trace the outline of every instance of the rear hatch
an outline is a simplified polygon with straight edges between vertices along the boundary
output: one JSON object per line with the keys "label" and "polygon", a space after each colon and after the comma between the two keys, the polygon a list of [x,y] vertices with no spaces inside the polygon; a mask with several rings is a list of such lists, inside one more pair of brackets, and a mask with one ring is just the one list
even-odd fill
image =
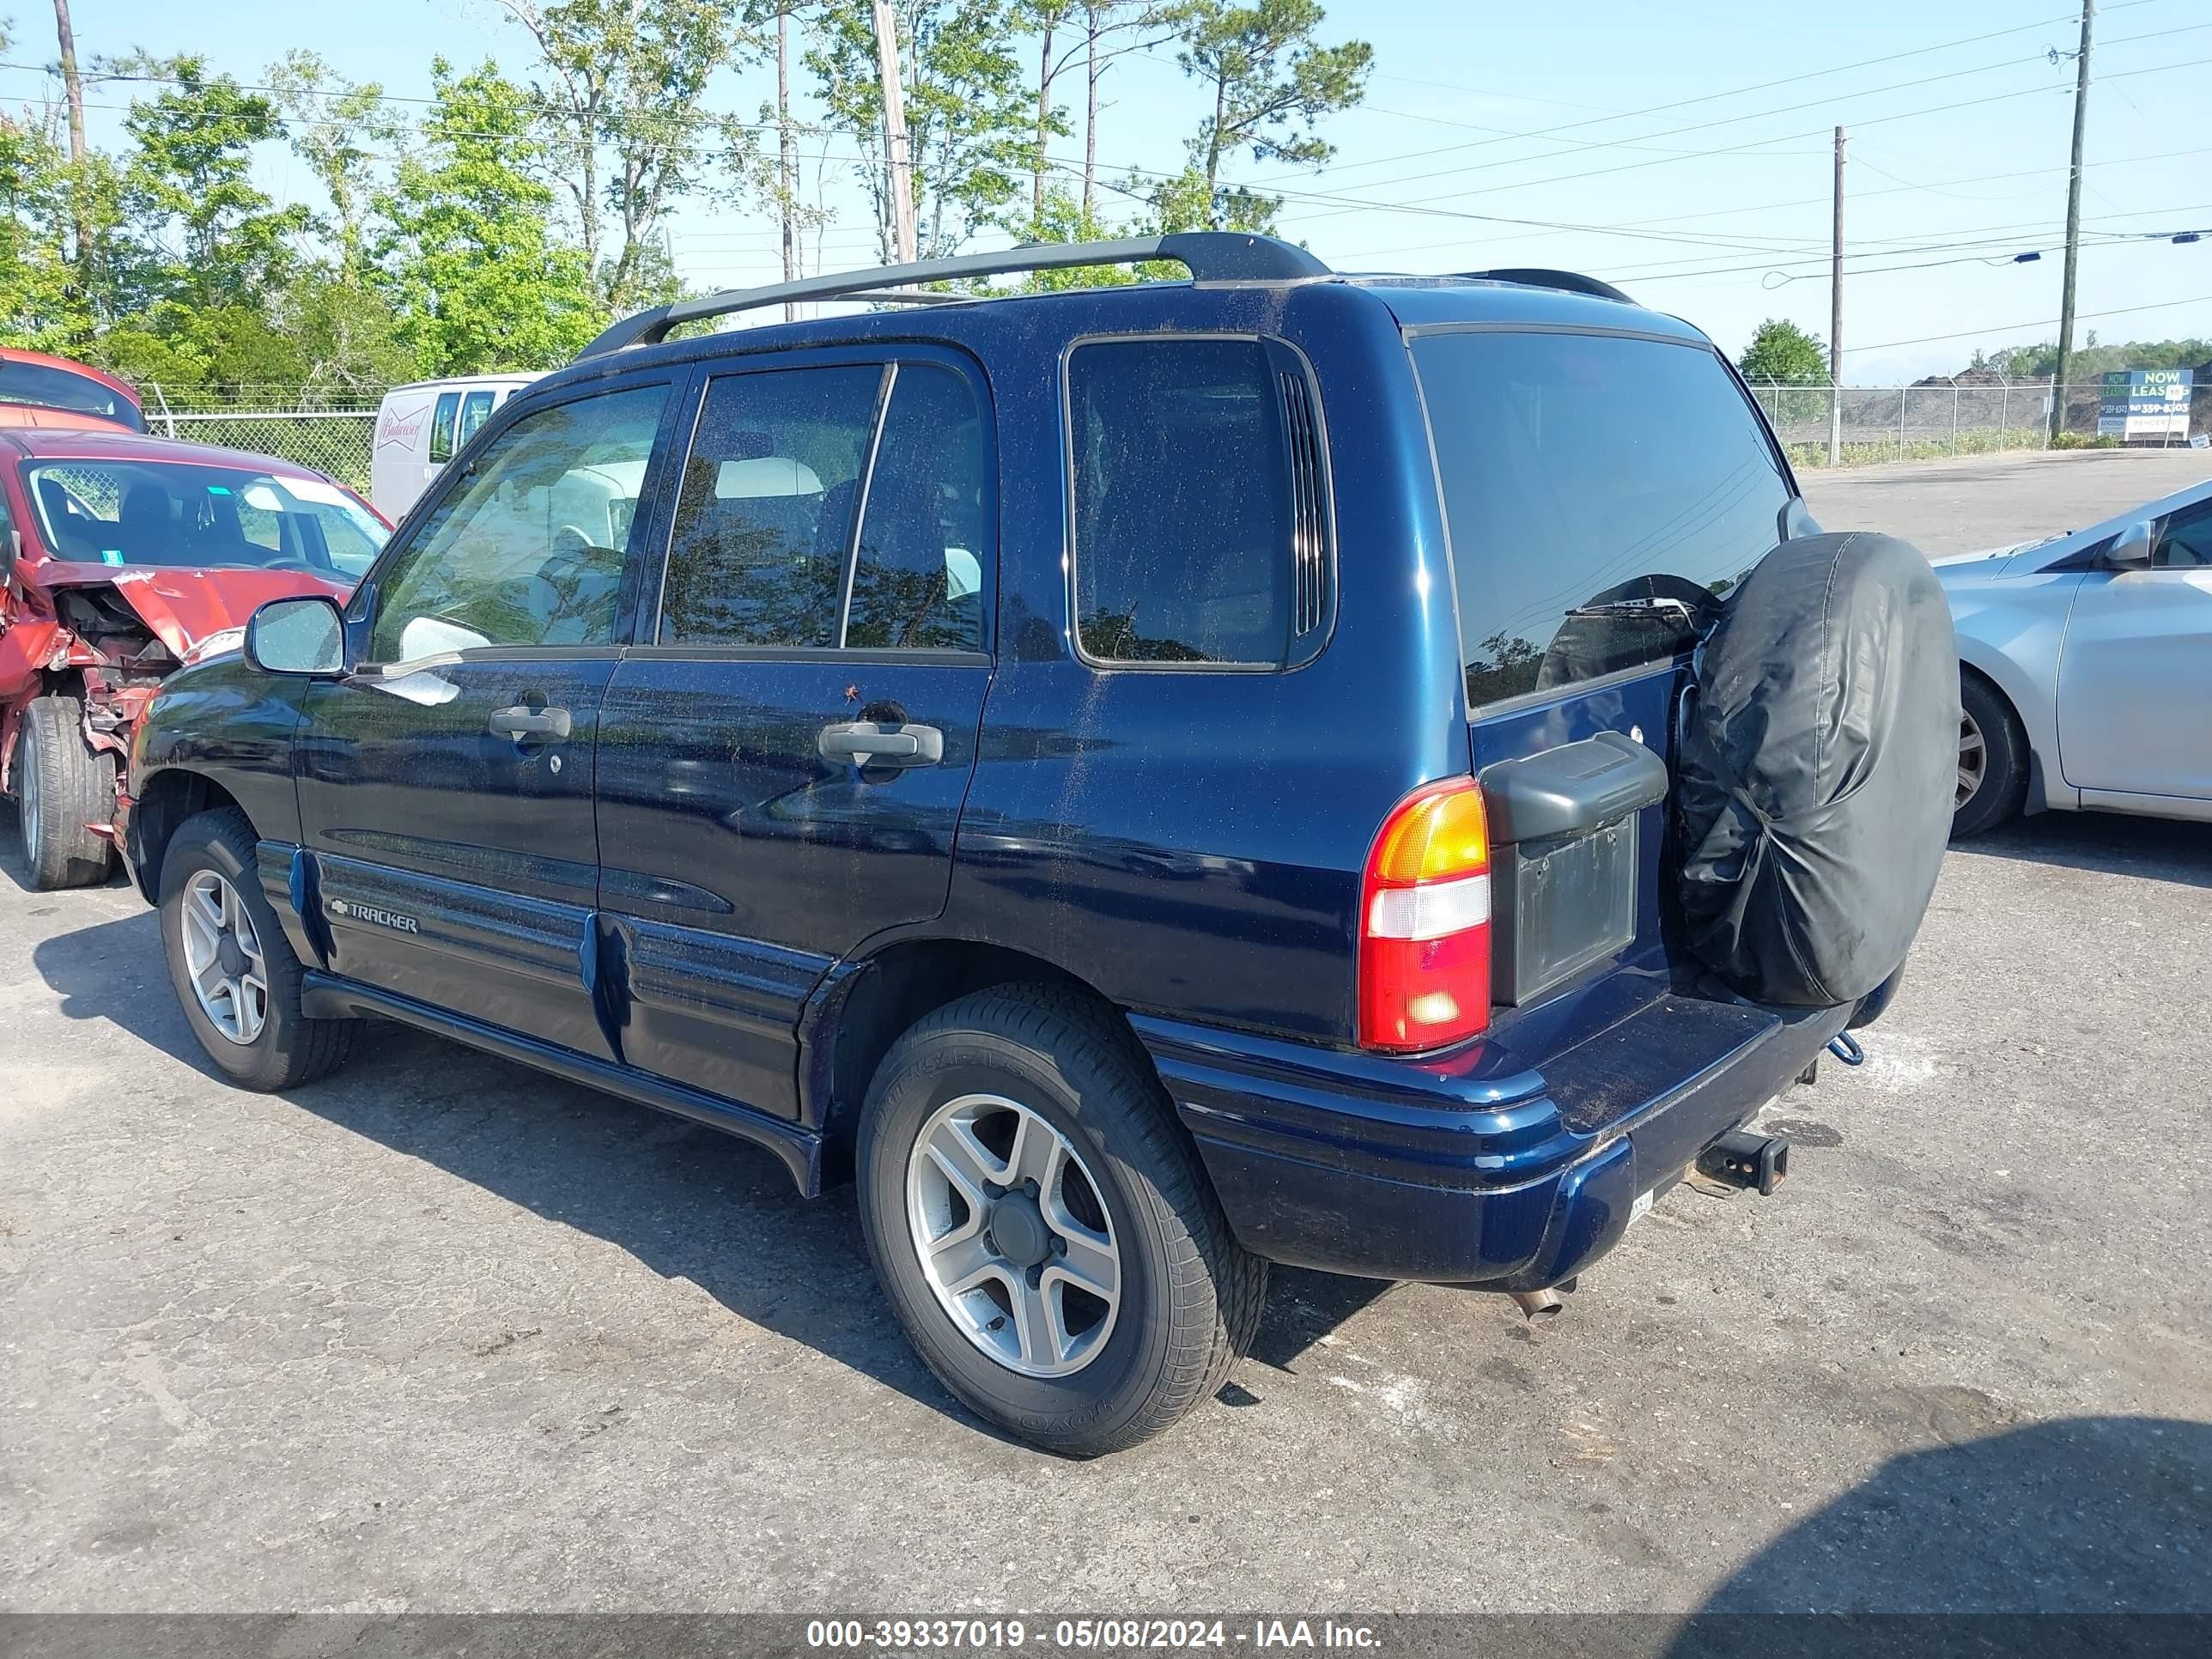
{"label": "rear hatch", "polygon": [[1592,326],[1428,324],[1407,330],[1432,441],[1454,568],[1473,769],[1482,783],[1492,845],[1492,1034],[1534,1063],[1583,1042],[1695,981],[1668,915],[1679,854],[1667,830],[1677,707],[1700,623],[1793,525],[1795,485],[1757,410],[1712,346],[1674,324],[1625,307],[1590,307]]}

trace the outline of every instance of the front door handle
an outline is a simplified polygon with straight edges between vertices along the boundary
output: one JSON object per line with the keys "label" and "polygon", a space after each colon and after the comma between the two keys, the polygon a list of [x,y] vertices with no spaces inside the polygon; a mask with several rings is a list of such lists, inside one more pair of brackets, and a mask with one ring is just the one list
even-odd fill
{"label": "front door handle", "polygon": [[849,763],[864,767],[878,764],[912,767],[937,764],[943,759],[943,735],[938,728],[924,725],[907,724],[887,726],[870,720],[831,724],[821,732],[817,747],[821,757],[834,763]]}
{"label": "front door handle", "polygon": [[493,711],[488,721],[489,732],[519,740],[532,737],[566,739],[572,732],[571,712],[563,708],[533,708],[523,704]]}

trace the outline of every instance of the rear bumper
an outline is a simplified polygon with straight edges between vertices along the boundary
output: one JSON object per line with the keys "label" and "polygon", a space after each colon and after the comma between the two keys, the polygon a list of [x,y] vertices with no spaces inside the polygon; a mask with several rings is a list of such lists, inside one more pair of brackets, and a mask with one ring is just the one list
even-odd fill
{"label": "rear bumper", "polygon": [[1679,1176],[1711,1141],[1741,1124],[1800,1075],[1850,1017],[1852,1010],[1782,1011],[1700,997],[1663,995],[1536,1070],[1480,1041],[1444,1057],[1409,1061],[1328,1050],[1140,1017],[1133,1018],[1197,1145],[1234,1231],[1248,1249],[1278,1262],[1376,1278],[1542,1288],[1577,1274],[1619,1242],[1636,1196]]}

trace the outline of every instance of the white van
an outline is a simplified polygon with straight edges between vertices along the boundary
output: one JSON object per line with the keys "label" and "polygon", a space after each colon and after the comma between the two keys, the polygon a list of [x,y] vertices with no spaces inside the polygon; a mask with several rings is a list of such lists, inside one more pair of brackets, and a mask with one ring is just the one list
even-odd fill
{"label": "white van", "polygon": [[393,388],[386,393],[378,413],[372,456],[371,499],[377,511],[395,526],[450,459],[501,403],[538,377],[532,374],[469,377],[422,382]]}

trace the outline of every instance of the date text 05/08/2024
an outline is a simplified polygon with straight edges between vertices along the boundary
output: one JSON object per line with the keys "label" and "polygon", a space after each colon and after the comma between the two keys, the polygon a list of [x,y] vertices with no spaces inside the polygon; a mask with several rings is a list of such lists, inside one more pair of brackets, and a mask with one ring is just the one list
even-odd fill
{"label": "date text 05/08/2024", "polygon": [[1245,1648],[1257,1650],[1310,1649],[1375,1650],[1380,1647],[1378,1634],[1367,1626],[1328,1619],[1255,1619],[1238,1624],[1223,1619],[1066,1618],[1052,1620],[1016,1618],[839,1619],[810,1620],[805,1630],[809,1648],[872,1653],[1019,1648],[1029,1645],[1070,1650],[1186,1650]]}

